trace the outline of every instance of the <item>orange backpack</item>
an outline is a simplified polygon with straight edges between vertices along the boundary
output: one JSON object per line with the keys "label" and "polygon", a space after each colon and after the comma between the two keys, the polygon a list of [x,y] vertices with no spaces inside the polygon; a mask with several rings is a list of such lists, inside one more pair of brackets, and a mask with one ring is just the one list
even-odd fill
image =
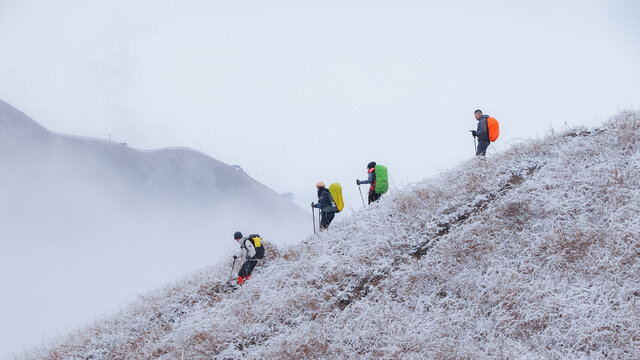
{"label": "orange backpack", "polygon": [[488,118],[487,119],[487,126],[488,128],[489,138],[491,142],[495,142],[497,139],[499,135],[499,126],[498,122],[495,118],[491,117],[490,117]]}

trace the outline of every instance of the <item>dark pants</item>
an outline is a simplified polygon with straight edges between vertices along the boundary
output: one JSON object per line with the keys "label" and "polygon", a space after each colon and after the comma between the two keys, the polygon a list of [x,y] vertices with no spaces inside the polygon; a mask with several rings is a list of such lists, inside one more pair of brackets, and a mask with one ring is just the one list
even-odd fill
{"label": "dark pants", "polygon": [[257,264],[257,260],[247,260],[242,266],[240,270],[238,275],[241,277],[245,277],[251,274],[253,270]]}
{"label": "dark pants", "polygon": [[376,201],[380,199],[381,195],[376,193],[375,191],[370,191],[368,197],[368,203],[371,204],[371,203]]}
{"label": "dark pants", "polygon": [[478,141],[477,151],[476,152],[476,156],[486,156],[486,151],[489,145],[490,145],[490,141]]}
{"label": "dark pants", "polygon": [[320,227],[322,229],[326,229],[335,217],[335,213],[333,212],[321,212],[321,216]]}

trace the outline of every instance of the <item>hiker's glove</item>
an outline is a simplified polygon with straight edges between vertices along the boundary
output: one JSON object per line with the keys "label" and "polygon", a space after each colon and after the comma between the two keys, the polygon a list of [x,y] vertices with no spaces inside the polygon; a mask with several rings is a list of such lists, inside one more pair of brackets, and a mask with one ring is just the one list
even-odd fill
{"label": "hiker's glove", "polygon": [[357,179],[356,182],[357,185],[361,185],[361,183],[359,179]]}
{"label": "hiker's glove", "polygon": [[239,257],[235,255],[233,256],[234,260],[235,260]]}
{"label": "hiker's glove", "polygon": [[470,130],[472,134],[473,137],[477,137],[477,133],[476,130]]}
{"label": "hiker's glove", "polygon": [[311,204],[312,209],[313,208],[315,208],[315,204],[313,201]]}

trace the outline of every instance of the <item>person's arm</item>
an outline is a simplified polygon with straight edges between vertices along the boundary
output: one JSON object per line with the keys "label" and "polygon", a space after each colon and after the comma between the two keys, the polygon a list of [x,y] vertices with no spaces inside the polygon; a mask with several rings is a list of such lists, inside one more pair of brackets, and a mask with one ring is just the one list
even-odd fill
{"label": "person's arm", "polygon": [[244,246],[247,251],[246,259],[252,259],[255,257],[256,253],[255,247],[253,245],[249,239],[248,239],[244,241]]}
{"label": "person's arm", "polygon": [[240,244],[241,253],[240,256],[241,258],[244,255],[246,258],[247,250],[247,249],[244,242],[245,242],[244,238]]}
{"label": "person's arm", "polygon": [[488,137],[488,133],[487,120],[486,118],[483,118],[478,121],[477,131],[476,129],[476,135],[479,139],[483,140]]}
{"label": "person's arm", "polygon": [[368,178],[367,180],[361,181],[359,179],[359,184],[371,184],[375,179],[375,171],[373,171],[369,173]]}
{"label": "person's arm", "polygon": [[377,172],[373,171],[369,173],[369,179],[368,177],[367,181],[360,181],[360,184],[372,184],[376,179],[376,173]]}

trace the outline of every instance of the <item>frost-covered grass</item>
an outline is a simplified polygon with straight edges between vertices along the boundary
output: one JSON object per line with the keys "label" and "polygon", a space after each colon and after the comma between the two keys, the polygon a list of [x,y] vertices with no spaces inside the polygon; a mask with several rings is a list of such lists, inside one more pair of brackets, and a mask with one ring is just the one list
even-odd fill
{"label": "frost-covered grass", "polygon": [[268,247],[270,257],[245,286],[228,292],[222,283],[228,277],[230,264],[220,264],[145,296],[113,316],[20,358],[29,359],[237,359],[336,358],[441,359],[640,358],[640,115],[622,112],[600,129],[573,131],[520,145],[483,162],[472,159],[438,177],[421,181],[384,198],[378,203],[298,245],[281,249]]}

